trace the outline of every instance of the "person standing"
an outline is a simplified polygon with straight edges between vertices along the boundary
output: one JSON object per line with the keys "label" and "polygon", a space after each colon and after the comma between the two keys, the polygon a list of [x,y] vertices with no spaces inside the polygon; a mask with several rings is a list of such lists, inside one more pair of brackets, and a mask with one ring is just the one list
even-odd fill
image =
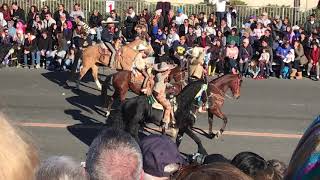
{"label": "person standing", "polygon": [[125,21],[124,24],[126,28],[125,31],[125,37],[130,41],[132,41],[134,38],[134,33],[135,35],[134,28],[138,22],[138,18],[135,13],[133,7],[129,7],[127,12],[126,15]]}
{"label": "person standing", "polygon": [[219,25],[222,19],[223,18],[225,17],[226,7],[226,3],[230,1],[228,0],[209,0],[210,3],[214,5],[215,3],[216,7],[216,12],[217,22]]}
{"label": "person standing", "polygon": [[315,42],[312,42],[311,46],[312,48],[310,51],[309,58],[310,56],[310,63],[308,65],[308,69],[307,73],[310,78],[310,72],[313,66],[314,68],[315,66],[316,74],[316,80],[319,80],[319,76],[320,72],[319,67],[320,51],[319,44]]}

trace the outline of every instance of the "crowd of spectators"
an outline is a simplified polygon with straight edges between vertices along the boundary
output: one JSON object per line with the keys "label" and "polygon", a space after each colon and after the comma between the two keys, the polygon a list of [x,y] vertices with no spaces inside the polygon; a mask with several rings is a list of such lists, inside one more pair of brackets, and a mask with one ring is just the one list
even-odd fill
{"label": "crowd of spectators", "polygon": [[[183,9],[179,9],[175,13],[171,8],[170,3],[158,3],[155,13],[145,9],[140,13],[134,11],[133,7],[128,8],[125,19],[121,20],[115,9],[105,18],[95,9],[87,20],[79,4],[75,4],[73,10],[69,13],[61,3],[55,10],[45,6],[40,10],[35,6],[31,6],[26,16],[24,11],[15,3],[2,5],[0,11],[0,20],[1,46],[0,59],[3,65],[24,65],[24,67],[48,68],[52,65],[59,69],[67,69],[74,60],[74,49],[80,49],[85,46],[104,41],[107,35],[104,30],[109,27],[102,23],[104,19],[111,18],[115,22],[120,22],[112,30],[116,38],[120,38],[124,41],[131,41],[137,38],[144,38],[153,45],[157,62],[170,61],[180,64],[186,55],[187,50],[195,46],[206,48],[207,55],[204,65],[207,70],[207,75],[231,73],[237,71],[243,75],[258,79],[263,79],[272,76],[291,79],[302,79],[303,75],[309,77],[313,74],[315,79],[319,80],[319,60],[320,56],[319,39],[320,25],[314,14],[310,15],[304,24],[290,24],[290,18],[277,16],[271,17],[265,12],[260,15],[251,15],[240,27],[236,25],[237,11],[232,6],[228,10],[224,1],[211,1],[217,5],[217,13],[206,14],[202,12],[198,14],[185,14]],[[80,67],[80,61],[76,65]]]}
{"label": "crowd of spectators", "polygon": [[280,180],[292,180],[303,179],[314,180],[319,179],[320,175],[319,168],[319,133],[320,116],[308,128],[298,144],[292,156],[288,166],[284,163],[278,160],[274,159],[268,161],[256,153],[247,151],[238,153],[231,160],[220,154],[202,155],[198,153],[191,155],[181,154],[176,145],[168,136],[153,134],[141,134],[139,143],[128,133],[120,129],[106,128],[99,133],[92,142],[86,155],[86,161],[81,163],[69,156],[53,156],[39,163],[39,157],[37,149],[29,138],[15,127],[11,125],[7,119],[0,113],[0,127],[1,131],[0,150],[0,168],[1,166],[0,179],[21,180],[122,180],[192,180],[196,179],[203,180]]}

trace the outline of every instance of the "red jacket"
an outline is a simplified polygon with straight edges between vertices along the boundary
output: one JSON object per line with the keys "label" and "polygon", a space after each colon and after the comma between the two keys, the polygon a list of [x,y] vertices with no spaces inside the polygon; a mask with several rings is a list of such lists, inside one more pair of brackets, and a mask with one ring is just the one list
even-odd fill
{"label": "red jacket", "polygon": [[311,60],[314,65],[318,63],[319,62],[320,54],[320,48],[319,47],[316,49],[312,48],[310,52],[310,56]]}

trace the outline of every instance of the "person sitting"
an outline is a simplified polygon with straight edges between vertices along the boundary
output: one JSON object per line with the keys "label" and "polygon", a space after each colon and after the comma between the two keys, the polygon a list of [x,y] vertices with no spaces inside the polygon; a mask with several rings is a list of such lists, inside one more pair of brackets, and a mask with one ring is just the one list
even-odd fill
{"label": "person sitting", "polygon": [[197,47],[193,48],[191,55],[192,58],[189,63],[189,72],[190,80],[198,80],[202,78],[203,78],[204,71],[204,67],[203,66],[205,62],[204,61],[205,53],[205,49],[201,47]]}
{"label": "person sitting", "polygon": [[133,66],[133,73],[136,74],[136,70],[144,76],[144,80],[142,86],[142,92],[147,93],[146,90],[148,89],[145,89],[148,81],[149,81],[150,77],[149,72],[148,74],[148,70],[149,64],[148,66],[147,56],[145,52],[146,48],[146,46],[142,44],[140,44],[137,48],[137,49],[139,52],[134,59]]}
{"label": "person sitting", "polygon": [[267,74],[264,69],[266,68],[264,67],[268,67],[267,64],[269,64],[270,58],[270,53],[269,53],[267,48],[266,47],[264,48],[263,49],[259,59],[260,76],[260,77],[264,78],[267,77]]}
{"label": "person sitting", "polygon": [[239,50],[237,46],[236,45],[235,47],[236,43],[235,41],[231,41],[229,45],[226,49],[226,57],[227,57],[229,61],[229,67],[230,65],[229,73],[230,71],[234,74],[238,73],[237,72],[237,59],[239,54]]}
{"label": "person sitting", "polygon": [[252,60],[250,63],[250,65],[248,70],[248,74],[251,78],[256,79],[258,76],[260,72],[260,67],[258,66],[258,62],[256,60]]}
{"label": "person sitting", "polygon": [[181,36],[180,39],[179,44],[177,44],[174,48],[174,56],[177,61],[175,63],[180,65],[180,68],[183,69],[184,69],[186,65],[186,61],[185,54],[187,49],[186,40],[185,36]]}
{"label": "person sitting", "polygon": [[115,21],[113,21],[112,18],[108,18],[106,21],[102,21],[103,24],[106,24],[106,27],[103,28],[101,38],[103,42],[107,47],[110,51],[111,52],[111,56],[109,65],[112,66],[114,63],[116,54],[116,50],[114,46],[113,41],[116,36],[115,32],[115,28],[114,24],[119,22]]}
{"label": "person sitting", "polygon": [[292,63],[293,63],[295,58],[294,49],[291,49],[287,55],[286,56],[284,60],[283,59],[284,65],[289,67],[289,75],[291,72],[292,67]]}
{"label": "person sitting", "polygon": [[152,93],[156,100],[162,105],[164,109],[163,122],[165,128],[169,128],[170,120],[172,125],[175,125],[174,114],[171,104],[166,98],[166,94],[165,92],[168,82],[165,81],[168,77],[172,69],[173,69],[177,66],[175,65],[169,65],[165,62],[160,62],[162,63],[156,64],[154,66],[154,70],[156,71],[155,82],[154,88]]}

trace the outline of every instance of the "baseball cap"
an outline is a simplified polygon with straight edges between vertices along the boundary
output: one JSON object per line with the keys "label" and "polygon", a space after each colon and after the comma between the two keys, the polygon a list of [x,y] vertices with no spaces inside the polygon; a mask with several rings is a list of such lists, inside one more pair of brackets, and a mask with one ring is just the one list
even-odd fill
{"label": "baseball cap", "polygon": [[182,13],[183,12],[182,8],[178,8],[177,13]]}
{"label": "baseball cap", "polygon": [[155,135],[150,135],[144,138],[140,142],[140,147],[142,152],[143,158],[143,168],[145,172],[153,176],[160,177],[168,177],[174,172],[178,170],[178,168],[170,168],[171,165],[182,165],[186,164],[185,160],[184,160],[179,151],[175,143],[168,137],[164,135],[159,135],[153,134]]}

